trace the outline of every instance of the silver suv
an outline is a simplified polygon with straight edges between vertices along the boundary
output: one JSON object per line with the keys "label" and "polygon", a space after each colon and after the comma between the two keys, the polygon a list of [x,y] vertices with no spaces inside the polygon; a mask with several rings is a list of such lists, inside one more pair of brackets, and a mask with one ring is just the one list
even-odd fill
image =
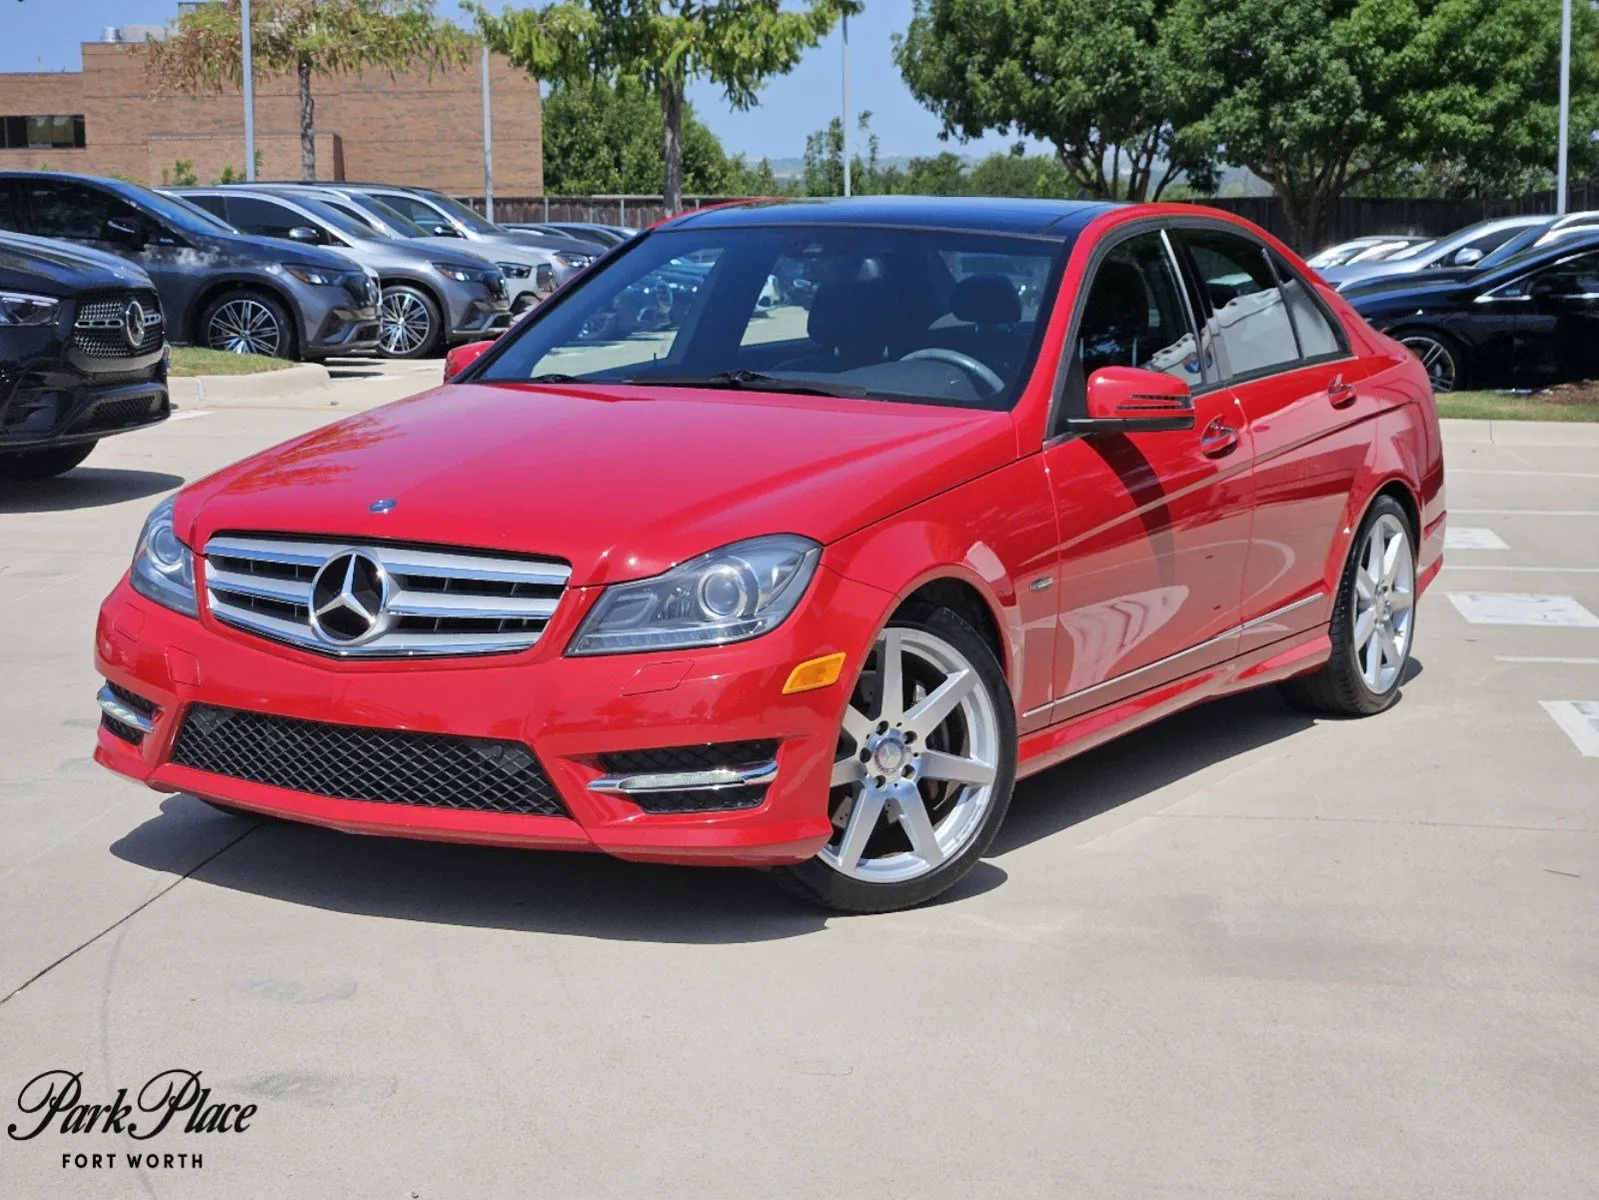
{"label": "silver suv", "polygon": [[419,358],[435,352],[442,345],[493,337],[510,323],[509,300],[504,273],[493,263],[456,245],[415,244],[388,238],[309,195],[276,194],[243,186],[172,188],[172,194],[179,195],[246,233],[335,249],[377,274],[381,286],[379,352],[389,358]]}

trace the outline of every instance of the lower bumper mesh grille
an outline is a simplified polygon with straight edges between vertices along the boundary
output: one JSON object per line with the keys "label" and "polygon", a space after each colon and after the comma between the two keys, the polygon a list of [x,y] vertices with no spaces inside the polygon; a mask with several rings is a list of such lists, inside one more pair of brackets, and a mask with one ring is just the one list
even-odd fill
{"label": "lower bumper mesh grille", "polygon": [[606,771],[619,774],[695,771],[726,767],[739,767],[772,759],[776,753],[778,744],[776,740],[745,741],[603,753],[598,759]]}
{"label": "lower bumper mesh grille", "polygon": [[529,815],[568,816],[567,810],[530,749],[523,743],[322,723],[198,704],[187,712],[173,751],[173,763],[226,777],[322,797],[425,807]]}

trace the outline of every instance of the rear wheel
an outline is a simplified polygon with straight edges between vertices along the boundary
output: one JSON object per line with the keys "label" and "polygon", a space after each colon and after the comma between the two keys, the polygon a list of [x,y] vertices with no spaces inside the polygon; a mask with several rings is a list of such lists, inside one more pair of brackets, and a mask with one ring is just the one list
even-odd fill
{"label": "rear wheel", "polygon": [[1397,339],[1415,354],[1427,371],[1435,394],[1446,394],[1464,386],[1465,369],[1462,353],[1456,343],[1444,334],[1431,331],[1417,331],[1401,334]]}
{"label": "rear wheel", "polygon": [[1010,800],[1015,768],[1016,737],[1013,707],[1000,666],[983,638],[946,609],[902,612],[889,623],[868,657],[844,717],[829,799],[835,836],[814,860],[783,870],[787,882],[810,899],[834,910],[862,913],[891,911],[924,903],[955,885],[975,867],[1001,824]]}
{"label": "rear wheel", "polygon": [[1351,548],[1330,624],[1331,655],[1326,665],[1317,673],[1284,683],[1284,695],[1299,707],[1332,715],[1363,716],[1383,711],[1396,701],[1413,640],[1416,573],[1414,536],[1406,512],[1391,496],[1381,496],[1373,503]]}
{"label": "rear wheel", "polygon": [[23,481],[50,478],[65,473],[82,463],[94,449],[98,442],[90,441],[40,450],[0,454],[0,479]]}
{"label": "rear wheel", "polygon": [[380,334],[379,349],[384,357],[408,359],[424,357],[436,349],[442,337],[442,322],[438,307],[429,295],[416,288],[403,285],[393,285],[384,287],[379,305]]}

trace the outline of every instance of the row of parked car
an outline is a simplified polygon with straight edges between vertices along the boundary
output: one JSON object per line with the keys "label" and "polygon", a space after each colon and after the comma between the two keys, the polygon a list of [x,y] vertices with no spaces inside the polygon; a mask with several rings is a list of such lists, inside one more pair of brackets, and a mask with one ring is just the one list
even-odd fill
{"label": "row of parked car", "polygon": [[1538,389],[1559,383],[1599,377],[1599,210],[1560,215],[1519,216],[1483,221],[1436,240],[1406,236],[1363,238],[1333,246],[1306,260],[1373,325],[1411,347],[1427,368],[1436,393],[1462,388]]}
{"label": "row of parked car", "polygon": [[168,344],[306,360],[363,352],[410,359],[492,336],[635,230],[601,226],[500,227],[441,192],[388,185],[280,183],[154,190],[120,180],[44,172],[0,172],[0,478],[46,478],[79,464],[101,437],[161,420],[169,413],[166,381]]}

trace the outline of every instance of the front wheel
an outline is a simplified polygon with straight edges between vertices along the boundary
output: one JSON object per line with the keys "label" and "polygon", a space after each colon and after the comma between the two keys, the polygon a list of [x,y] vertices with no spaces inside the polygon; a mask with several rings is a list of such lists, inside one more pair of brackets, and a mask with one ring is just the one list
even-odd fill
{"label": "front wheel", "polygon": [[294,339],[289,315],[277,300],[263,292],[241,290],[224,293],[210,303],[202,316],[201,325],[204,343],[209,348],[217,351],[292,359],[294,355]]}
{"label": "front wheel", "polygon": [[380,332],[379,349],[383,357],[405,359],[421,358],[433,352],[442,338],[442,320],[437,306],[427,294],[416,288],[402,285],[392,285],[383,289],[379,305]]}
{"label": "front wheel", "polygon": [[1462,354],[1456,343],[1445,335],[1428,331],[1417,331],[1399,335],[1398,340],[1418,358],[1426,370],[1434,392],[1438,396],[1450,393],[1465,385],[1465,366]]}
{"label": "front wheel", "polygon": [[1318,673],[1285,682],[1284,695],[1299,707],[1332,715],[1363,716],[1383,711],[1396,701],[1412,646],[1416,595],[1415,544],[1407,513],[1391,496],[1380,496],[1371,507],[1350,550],[1330,624],[1331,653],[1327,663]]}
{"label": "front wheel", "polygon": [[32,451],[0,453],[0,479],[17,481],[38,480],[55,477],[73,469],[84,461],[98,443],[91,441]]}
{"label": "front wheel", "polygon": [[869,655],[844,716],[829,798],[834,837],[815,859],[783,870],[788,883],[812,900],[834,910],[860,913],[892,911],[924,903],[955,885],[973,869],[990,844],[1008,808],[1014,779],[1017,746],[1014,711],[1001,668],[989,646],[971,627],[947,610],[929,609],[898,614],[885,629]]}

